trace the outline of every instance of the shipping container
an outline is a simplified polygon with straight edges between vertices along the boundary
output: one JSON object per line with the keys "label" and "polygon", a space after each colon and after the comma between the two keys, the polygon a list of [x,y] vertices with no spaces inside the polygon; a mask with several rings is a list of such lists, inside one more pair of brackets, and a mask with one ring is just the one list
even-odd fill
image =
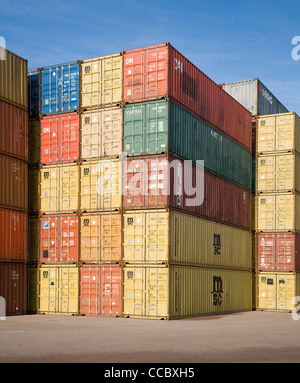
{"label": "shipping container", "polygon": [[257,155],[264,154],[271,152],[284,152],[293,151],[300,152],[300,117],[295,113],[284,113],[286,114],[281,114],[266,116],[259,116],[257,119],[257,147],[256,151]]}
{"label": "shipping container", "polygon": [[127,263],[165,263],[221,267],[236,269],[244,269],[251,270],[252,266],[252,238],[251,231],[236,228],[172,210],[161,210],[143,210],[131,212],[125,211],[123,215],[124,245],[123,261]]}
{"label": "shipping container", "polygon": [[[250,190],[251,186],[251,152],[216,130],[210,125],[195,116],[175,102],[168,100],[156,100],[147,102],[129,104],[124,107],[124,131],[123,150],[129,156],[159,154],[168,152],[181,158],[194,161],[203,160],[205,169],[206,170]],[[251,138],[251,126],[249,132]]]}
{"label": "shipping container", "polygon": [[277,194],[273,193],[265,194],[261,194],[256,197],[257,219],[257,223],[256,227],[257,231],[262,232],[287,231],[289,232],[300,231],[300,212],[299,208],[300,200],[300,192],[294,193],[281,193]]}
{"label": "shipping container", "polygon": [[59,214],[57,215],[45,215],[41,217],[39,222],[40,246],[39,259],[40,263],[58,264],[69,263],[77,263],[79,260],[79,217],[75,214]]}
{"label": "shipping container", "polygon": [[28,217],[27,213],[5,209],[0,209],[0,230],[1,234],[0,241],[0,262],[27,262],[28,258],[27,247],[28,223]]}
{"label": "shipping container", "polygon": [[28,161],[28,115],[25,110],[13,105],[6,102],[0,100],[0,153],[23,160]]}
{"label": "shipping container", "polygon": [[39,227],[39,221],[38,217],[33,215],[29,215],[28,222],[28,263],[33,264],[37,264],[39,261],[39,243],[40,245],[39,236],[40,232]]}
{"label": "shipping container", "polygon": [[257,158],[253,156],[252,157],[252,179],[251,190],[252,194],[255,194],[257,189]]}
{"label": "shipping container", "polygon": [[123,65],[123,58],[121,53],[105,56],[84,60],[81,62],[81,106],[84,109],[99,108],[106,106],[116,105],[122,103],[123,86],[122,88]]}
{"label": "shipping container", "polygon": [[0,60],[0,99],[7,102],[17,106],[23,109],[27,110],[28,106],[28,88],[27,81],[28,61],[7,50],[4,50],[5,59]]}
{"label": "shipping container", "polygon": [[27,266],[24,262],[20,263],[16,262],[0,262],[0,297],[3,297],[5,301],[5,312],[7,316],[20,314],[22,315],[26,314],[27,310]]}
{"label": "shipping container", "polygon": [[124,160],[122,169],[123,179],[123,206],[124,210],[139,209],[163,208],[170,207],[210,219],[248,229],[251,229],[251,193],[247,190],[205,171],[199,166],[197,167],[190,164],[190,162],[181,160],[172,156],[161,155],[159,156],[148,156],[136,158],[127,158],[126,163]]}
{"label": "shipping container", "polygon": [[80,209],[84,212],[110,210],[110,211],[122,209],[122,196],[121,161],[118,159],[110,159],[108,160],[103,160],[84,162],[80,165],[80,185],[81,189],[80,196],[81,201],[80,204]]}
{"label": "shipping container", "polygon": [[253,116],[252,119],[252,155],[255,156],[256,154],[256,147],[257,131],[257,116]]}
{"label": "shipping container", "polygon": [[34,166],[29,166],[28,171],[29,194],[28,197],[28,208],[29,214],[37,214],[40,210],[40,171],[38,167]]}
{"label": "shipping container", "polygon": [[266,155],[261,155],[257,157],[257,173],[256,177],[257,191],[258,193],[277,192],[281,192],[300,191],[300,154],[295,152],[293,153],[269,153]]}
{"label": "shipping container", "polygon": [[80,315],[97,316],[122,317],[122,267],[119,265],[84,265],[80,267]]}
{"label": "shipping container", "polygon": [[0,154],[0,174],[1,178],[0,189],[0,207],[25,211],[27,211],[28,207],[28,163],[25,161],[13,158],[6,156]]}
{"label": "shipping container", "polygon": [[260,80],[256,78],[256,79],[245,80],[222,84],[223,89],[240,103],[255,116],[276,114],[281,113],[288,113],[287,109],[269,90]]}
{"label": "shipping container", "polygon": [[29,139],[28,143],[29,151],[29,165],[38,165],[40,161],[40,120],[38,119],[29,119]]}
{"label": "shipping container", "polygon": [[121,107],[116,107],[112,108],[106,108],[88,111],[81,113],[81,138],[80,142],[81,152],[81,159],[90,160],[106,157],[118,157],[122,151],[122,143],[123,139],[122,135],[123,129],[123,111]]}
{"label": "shipping container", "polygon": [[296,297],[300,296],[300,278],[298,273],[285,273],[275,272],[269,271],[271,272],[262,272],[258,273],[258,309],[268,311],[275,311],[292,312],[299,301],[296,302],[296,304],[293,302]]}
{"label": "shipping container", "polygon": [[38,303],[39,301],[39,279],[38,281],[39,273],[39,268],[38,266],[33,264],[29,264],[27,268],[27,273],[28,277],[27,284],[27,314],[37,314],[39,305]]}
{"label": "shipping container", "polygon": [[252,273],[248,271],[232,270],[228,269],[181,266],[171,265],[172,266],[127,265],[123,268],[124,290],[123,317],[158,319],[177,319],[185,317],[220,314],[247,311],[252,310]]}
{"label": "shipping container", "polygon": [[63,64],[48,66],[41,69],[41,113],[45,115],[73,112],[79,108],[79,99],[80,93],[79,89],[80,85],[80,64],[77,62],[70,62]]}
{"label": "shipping container", "polygon": [[123,62],[124,67],[123,84],[123,99],[125,103],[133,103],[137,102],[163,98],[171,98],[185,107],[250,150],[252,145],[251,138],[251,113],[213,81],[168,43],[166,43],[139,49],[130,50],[124,51]]}
{"label": "shipping container", "polygon": [[39,69],[36,69],[28,71],[28,114],[30,119],[34,119],[39,117],[40,113],[40,96],[41,76],[41,72]]}
{"label": "shipping container", "polygon": [[79,267],[76,265],[41,265],[38,270],[39,274],[38,281],[39,279],[39,313],[44,314],[79,315]]}
{"label": "shipping container", "polygon": [[45,214],[71,212],[77,212],[79,207],[79,166],[75,162],[66,164],[43,166],[40,171],[41,193],[41,213]]}
{"label": "shipping container", "polygon": [[96,213],[92,214],[86,213],[82,214],[80,218],[80,242],[81,246],[80,251],[80,259],[81,263],[116,263],[122,261],[122,214],[118,212],[109,212],[107,213]]}
{"label": "shipping container", "polygon": [[257,264],[258,271],[275,271],[296,272],[300,271],[300,233],[296,232],[297,233],[259,233],[257,237],[258,245],[257,254],[258,252]]}
{"label": "shipping container", "polygon": [[79,139],[80,131],[79,125],[80,123],[79,114],[75,112],[71,113],[66,113],[41,117],[40,124],[40,160],[42,164],[49,164],[69,162],[74,162],[79,159],[80,137]]}

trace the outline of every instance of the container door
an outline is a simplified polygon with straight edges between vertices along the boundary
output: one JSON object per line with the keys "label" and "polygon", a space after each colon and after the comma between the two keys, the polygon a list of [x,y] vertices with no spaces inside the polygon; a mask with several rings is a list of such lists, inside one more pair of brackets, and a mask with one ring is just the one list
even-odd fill
{"label": "container door", "polygon": [[262,273],[258,275],[259,279],[259,292],[258,303],[259,309],[267,310],[271,310],[272,311],[277,309],[277,281],[276,274],[268,273]]}
{"label": "container door", "polygon": [[295,287],[296,281],[295,274],[278,274],[277,277],[277,308],[278,310],[287,311],[292,311],[294,306],[293,305],[293,300],[295,296]]}

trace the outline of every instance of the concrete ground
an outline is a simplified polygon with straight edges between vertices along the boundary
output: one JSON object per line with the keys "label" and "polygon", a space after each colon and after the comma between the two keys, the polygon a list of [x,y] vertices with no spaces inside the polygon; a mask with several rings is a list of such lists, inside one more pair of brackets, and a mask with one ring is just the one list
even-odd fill
{"label": "concrete ground", "polygon": [[112,363],[137,363],[146,362],[175,363],[256,362],[260,363],[273,362],[300,362],[300,320],[293,320],[291,313],[279,313],[254,311],[245,313],[169,321],[143,320],[137,319],[47,315],[33,315],[8,317],[0,322],[0,363],[30,362],[35,363],[43,362],[50,363],[68,362],[73,363],[83,362]]}

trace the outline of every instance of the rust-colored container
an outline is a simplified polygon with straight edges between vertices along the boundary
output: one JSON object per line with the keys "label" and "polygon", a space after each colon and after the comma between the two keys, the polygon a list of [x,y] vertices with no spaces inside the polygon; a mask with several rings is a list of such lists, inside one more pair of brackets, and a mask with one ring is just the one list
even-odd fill
{"label": "rust-colored container", "polygon": [[27,310],[27,264],[14,262],[12,263],[4,262],[0,264],[0,296],[4,298],[5,300],[6,315],[26,314]]}
{"label": "rust-colored container", "polygon": [[28,258],[27,249],[28,219],[27,213],[5,209],[0,209],[0,234],[1,232],[0,241],[0,262],[27,262]]}
{"label": "rust-colored container", "polygon": [[80,285],[80,315],[99,316],[113,316],[117,317],[122,315],[122,267],[119,265],[83,265],[80,269],[80,276],[81,280]]}
{"label": "rust-colored container", "polygon": [[41,148],[40,151],[40,161],[45,164],[50,164],[76,161],[79,157],[79,114],[75,112],[71,113],[43,116],[40,121],[41,136],[40,141]]}
{"label": "rust-colored container", "polygon": [[259,271],[277,271],[300,272],[300,233],[296,232],[297,233],[259,233],[257,237],[258,238],[257,242],[258,250],[257,267]]}
{"label": "rust-colored container", "polygon": [[28,115],[25,110],[13,105],[6,102],[0,100],[0,153],[27,161],[28,159]]}
{"label": "rust-colored container", "polygon": [[127,162],[123,163],[123,210],[146,209],[154,209],[171,207],[178,210],[223,223],[229,224],[240,228],[251,229],[251,192],[234,184],[205,171],[201,168],[190,164],[189,162],[178,159],[170,155],[161,155],[157,156],[148,156],[136,158],[127,158]]}
{"label": "rust-colored container", "polygon": [[79,255],[79,220],[77,214],[59,214],[57,215],[51,215],[43,216],[40,220],[40,262],[49,264],[50,263],[56,264],[57,263],[77,263]]}
{"label": "rust-colored container", "polygon": [[253,116],[252,119],[252,155],[255,156],[256,156],[256,145],[257,129],[257,121],[256,116]]}
{"label": "rust-colored container", "polygon": [[132,103],[165,97],[169,97],[180,103],[201,118],[216,127],[241,144],[250,150],[252,147],[251,134],[252,116],[250,112],[239,103],[173,47],[168,43],[132,50],[124,51],[123,78],[123,98],[125,102]]}
{"label": "rust-colored container", "polygon": [[27,211],[28,207],[28,163],[24,161],[6,156],[0,154],[0,175],[1,179],[0,186],[0,207],[17,210]]}

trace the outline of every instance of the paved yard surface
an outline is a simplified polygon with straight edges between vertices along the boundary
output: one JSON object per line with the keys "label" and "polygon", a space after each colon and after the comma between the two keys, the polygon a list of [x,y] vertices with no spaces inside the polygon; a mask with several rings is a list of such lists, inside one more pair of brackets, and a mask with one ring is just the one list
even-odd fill
{"label": "paved yard surface", "polygon": [[249,362],[300,362],[300,320],[294,320],[289,313],[257,312],[224,315],[172,321],[163,321],[117,318],[52,316],[53,315],[33,315],[8,317],[0,322],[0,363],[31,362],[35,363],[44,362],[48,363],[57,362],[139,363],[144,362],[180,363]]}

